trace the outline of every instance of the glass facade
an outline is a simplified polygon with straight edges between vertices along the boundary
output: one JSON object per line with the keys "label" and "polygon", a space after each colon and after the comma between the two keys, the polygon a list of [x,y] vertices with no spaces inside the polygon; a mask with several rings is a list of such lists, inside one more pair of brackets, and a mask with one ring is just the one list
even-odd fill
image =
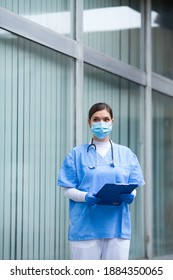
{"label": "glass facade", "polygon": [[173,172],[172,174],[173,159],[173,98],[163,95],[158,92],[154,91],[153,94],[153,168],[154,172],[153,183],[153,203],[154,207],[153,212],[154,217],[153,221],[154,243],[153,241],[154,251],[154,255],[157,256],[169,255],[172,254],[173,248],[172,230],[173,228]]}
{"label": "glass facade", "polygon": [[0,0],[0,130],[1,134],[0,141],[0,259],[69,259],[68,228],[68,202],[61,191],[56,185],[57,176],[62,162],[66,154],[76,145],[90,140],[91,135],[87,122],[89,108],[93,103],[104,101],[112,106],[114,114],[114,128],[111,135],[114,142],[130,147],[137,155],[143,170],[146,186],[139,189],[135,202],[130,206],[132,221],[132,235],[130,259],[173,258],[173,244],[172,240],[173,224],[172,208],[173,186],[172,166],[173,162],[173,83],[172,14],[173,4],[166,0],[155,1],[107,0],[90,1],[86,0],[25,0]]}
{"label": "glass facade", "polygon": [[152,31],[152,64],[153,72],[155,72],[159,74],[168,78],[173,79],[173,47],[172,49],[173,41],[172,31],[173,27],[172,7],[172,3],[169,1],[159,0],[161,1],[152,1],[152,18],[153,22]]}
{"label": "glass facade", "polygon": [[20,15],[32,21],[52,30],[58,33],[69,37],[73,37],[73,22],[72,18],[74,3],[74,1],[64,0],[48,0],[50,1],[44,0],[29,0],[25,1],[21,0],[7,0],[9,1],[0,0],[0,7],[2,7]]}
{"label": "glass facade", "polygon": [[[74,125],[73,120],[74,108],[73,104],[74,100],[73,83],[73,60],[67,57],[24,39],[6,32],[0,36],[0,50],[1,70],[0,85],[1,83],[0,106],[1,132],[0,145],[0,222],[1,227],[0,234],[0,259],[52,259],[67,256],[68,250],[65,239],[65,233],[67,236],[68,212],[64,198],[56,189],[55,182],[56,176],[62,160],[67,152],[74,143]],[[62,111],[67,110],[69,114],[64,114],[61,119]],[[60,135],[60,127],[64,127],[61,131],[61,138]],[[67,138],[67,132],[72,136]],[[56,206],[60,204],[60,208]]]}
{"label": "glass facade", "polygon": [[85,0],[84,3],[83,24],[84,40],[84,44],[108,55],[121,60],[129,64],[133,65],[137,67],[142,67],[140,58],[141,56],[141,20],[140,1],[121,1],[117,0],[113,1],[111,0],[93,1]]}
{"label": "glass facade", "polygon": [[[85,64],[84,71],[84,100],[83,98],[84,106],[84,122],[86,122],[88,110],[94,103],[102,101],[111,104],[114,114],[114,128],[112,132],[112,137],[115,142],[128,146],[134,150],[140,157],[140,149],[142,145],[143,137],[140,133],[140,129],[144,120],[144,108],[142,107],[144,95],[142,94],[144,93],[143,88],[136,84],[112,74],[92,66]],[[90,140],[87,136],[91,137],[89,126],[83,130],[84,140]]]}

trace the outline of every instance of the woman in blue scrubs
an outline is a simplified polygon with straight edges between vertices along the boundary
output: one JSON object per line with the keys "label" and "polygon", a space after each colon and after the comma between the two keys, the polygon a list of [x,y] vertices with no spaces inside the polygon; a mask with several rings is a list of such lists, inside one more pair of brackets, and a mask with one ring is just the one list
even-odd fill
{"label": "woman in blue scrubs", "polygon": [[109,135],[112,130],[113,118],[112,108],[107,103],[96,103],[90,108],[88,116],[88,123],[93,135],[91,142],[75,147],[66,157],[62,165],[58,178],[58,185],[64,188],[64,195],[69,198],[70,204],[70,219],[69,232],[68,236],[70,243],[72,259],[89,260],[118,260],[122,259],[127,260],[129,256],[130,241],[131,235],[131,223],[129,206],[133,201],[136,195],[136,190],[129,194],[121,194],[120,198],[123,203],[116,205],[101,205],[101,199],[95,196],[99,189],[106,183],[115,184],[135,184],[142,187],[145,184],[142,172],[136,155],[127,147],[113,143],[109,138]]}

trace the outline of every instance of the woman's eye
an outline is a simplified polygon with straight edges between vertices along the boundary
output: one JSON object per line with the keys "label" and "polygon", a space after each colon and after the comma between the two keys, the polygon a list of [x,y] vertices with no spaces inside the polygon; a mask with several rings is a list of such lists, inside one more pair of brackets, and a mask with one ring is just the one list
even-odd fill
{"label": "woman's eye", "polygon": [[93,119],[93,122],[98,122],[100,120],[98,119]]}
{"label": "woman's eye", "polygon": [[108,122],[111,120],[108,118],[107,118],[103,121]]}

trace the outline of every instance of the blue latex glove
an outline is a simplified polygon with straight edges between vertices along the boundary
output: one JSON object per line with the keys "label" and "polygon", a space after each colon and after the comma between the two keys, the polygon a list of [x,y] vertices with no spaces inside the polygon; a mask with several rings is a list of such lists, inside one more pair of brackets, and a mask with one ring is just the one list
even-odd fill
{"label": "blue latex glove", "polygon": [[99,203],[101,199],[96,197],[95,198],[95,194],[90,192],[88,192],[85,197],[85,201],[88,206],[93,206]]}
{"label": "blue latex glove", "polygon": [[121,197],[122,202],[124,202],[128,204],[131,204],[133,202],[135,195],[133,192],[129,194],[126,193],[122,194],[120,194],[120,199]]}

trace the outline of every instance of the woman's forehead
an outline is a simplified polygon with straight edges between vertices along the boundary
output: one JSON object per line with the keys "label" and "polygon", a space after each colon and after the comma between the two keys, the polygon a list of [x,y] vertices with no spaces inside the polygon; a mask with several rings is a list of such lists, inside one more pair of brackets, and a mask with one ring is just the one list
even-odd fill
{"label": "woman's forehead", "polygon": [[92,115],[92,119],[94,117],[109,117],[110,118],[111,117],[109,112],[105,109],[104,110],[98,111],[97,111]]}

